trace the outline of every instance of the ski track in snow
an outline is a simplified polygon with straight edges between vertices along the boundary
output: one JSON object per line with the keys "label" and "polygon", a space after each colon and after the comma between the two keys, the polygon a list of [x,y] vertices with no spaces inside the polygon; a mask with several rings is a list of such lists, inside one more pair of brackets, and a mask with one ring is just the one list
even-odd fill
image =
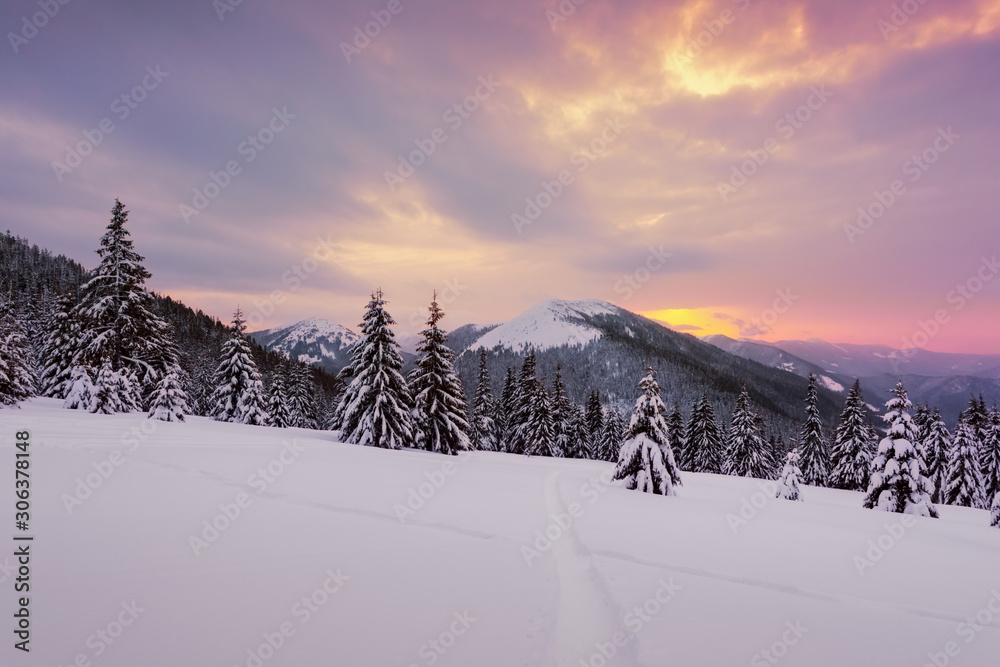
{"label": "ski track in snow", "polygon": [[[576,518],[573,523],[553,544],[551,552],[555,562],[558,579],[558,597],[555,626],[550,641],[549,656],[545,664],[554,667],[576,667],[593,653],[597,642],[606,641],[609,636],[608,628],[616,627],[617,618],[612,618],[610,612],[615,606],[599,575],[592,566],[592,555],[583,545],[575,531]],[[570,516],[561,496],[559,482],[562,471],[557,470],[547,475],[544,481],[544,494],[547,516],[547,525],[551,525],[553,514]],[[632,646],[631,642],[616,656],[616,664],[636,664]]]}

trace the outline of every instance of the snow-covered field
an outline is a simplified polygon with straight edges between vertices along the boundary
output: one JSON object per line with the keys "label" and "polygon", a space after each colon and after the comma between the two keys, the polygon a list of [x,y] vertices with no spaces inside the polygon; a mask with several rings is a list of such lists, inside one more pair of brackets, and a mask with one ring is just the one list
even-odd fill
{"label": "snow-covered field", "polygon": [[13,548],[1,550],[3,664],[153,667],[262,665],[363,667],[568,665],[731,666],[995,666],[1000,656],[1000,530],[988,528],[987,512],[944,507],[941,520],[911,519],[860,509],[860,494],[804,488],[805,504],[774,500],[752,480],[688,474],[676,499],[625,491],[606,484],[611,464],[478,453],[453,459],[415,451],[385,451],[335,443],[327,433],[220,424],[198,417],[185,424],[150,422],[137,415],[97,416],[61,410],[57,401],[36,399],[19,410],[0,410],[0,461],[8,546],[13,529],[13,432],[27,428],[32,433],[32,650],[29,657],[13,650]]}

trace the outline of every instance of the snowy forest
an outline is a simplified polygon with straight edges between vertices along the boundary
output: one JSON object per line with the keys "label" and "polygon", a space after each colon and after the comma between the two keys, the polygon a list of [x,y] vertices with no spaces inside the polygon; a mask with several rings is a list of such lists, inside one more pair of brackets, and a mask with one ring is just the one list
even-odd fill
{"label": "snowy forest", "polygon": [[9,234],[0,238],[0,402],[9,408],[34,395],[63,400],[65,408],[104,414],[144,411],[150,419],[182,422],[188,414],[261,427],[333,430],[343,442],[392,449],[415,447],[446,455],[475,449],[533,456],[597,459],[617,463],[614,476],[628,488],[669,496],[682,484],[682,471],[717,473],[778,481],[777,497],[801,501],[799,483],[865,492],[865,507],[935,517],[937,504],[993,509],[992,523],[1000,524],[1000,411],[974,396],[952,429],[933,406],[913,407],[901,382],[885,405],[884,424],[876,427],[858,382],[850,390],[832,432],[824,425],[838,416],[821,416],[816,377],[810,376],[795,437],[786,439],[766,424],[745,385],[727,419],[718,414],[706,390],[685,415],[679,405],[665,405],[655,368],[636,378],[638,398],[630,415],[594,387],[580,403],[569,397],[559,365],[548,379],[541,376],[534,350],[506,367],[502,380],[491,377],[486,349],[479,351],[475,386],[463,387],[446,331],[440,325],[445,315],[434,294],[413,367],[406,373],[384,294],[376,289],[364,310],[361,339],[350,349],[350,363],[336,376],[256,345],[249,336],[238,306],[229,325],[145,288],[150,276],[129,235],[127,209],[117,200],[97,252],[100,264],[91,272],[66,257],[56,257]]}

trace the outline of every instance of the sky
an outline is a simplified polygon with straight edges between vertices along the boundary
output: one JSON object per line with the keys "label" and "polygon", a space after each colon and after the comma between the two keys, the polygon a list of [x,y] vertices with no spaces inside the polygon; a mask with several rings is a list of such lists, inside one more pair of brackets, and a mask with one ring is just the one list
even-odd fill
{"label": "sky", "polygon": [[0,9],[0,209],[4,228],[90,266],[116,196],[126,204],[137,250],[147,258],[151,288],[226,320],[238,304],[255,330],[314,316],[355,326],[373,288],[382,287],[402,334],[418,331],[435,289],[452,326],[506,320],[546,298],[603,299],[696,335],[717,333],[767,340],[814,338],[958,352],[1000,353],[1000,231],[1000,2],[983,0],[591,0],[153,1],[9,0]]}

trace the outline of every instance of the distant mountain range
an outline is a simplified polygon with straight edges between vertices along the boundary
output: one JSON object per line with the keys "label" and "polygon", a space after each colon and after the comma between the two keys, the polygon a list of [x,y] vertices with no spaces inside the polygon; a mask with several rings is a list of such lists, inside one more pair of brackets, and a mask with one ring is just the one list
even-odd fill
{"label": "distant mountain range", "polygon": [[[915,402],[939,406],[949,421],[954,422],[972,394],[983,394],[989,404],[1000,401],[1000,356],[946,354],[917,350],[909,355],[885,346],[837,345],[817,340],[770,343],[715,335],[702,339],[674,331],[661,324],[604,301],[592,300],[574,301],[548,300],[503,323],[463,325],[449,333],[449,344],[458,356],[456,366],[469,392],[474,385],[480,350],[486,350],[495,392],[499,395],[507,366],[518,368],[527,350],[536,351],[540,375],[550,382],[558,366],[571,396],[580,403],[593,388],[624,409],[634,401],[636,383],[647,363],[659,370],[665,400],[671,407],[676,401],[686,414],[701,392],[708,392],[722,418],[727,420],[741,386],[746,383],[767,422],[786,437],[793,436],[801,417],[807,376],[814,372],[820,380],[821,412],[831,429],[842,407],[844,394],[856,377],[860,377],[866,400],[874,411],[880,412],[891,388],[902,378]],[[336,373],[349,362],[350,348],[359,338],[357,331],[316,317],[293,324],[251,334],[259,344]],[[400,337],[407,368],[413,363],[417,336]]]}

